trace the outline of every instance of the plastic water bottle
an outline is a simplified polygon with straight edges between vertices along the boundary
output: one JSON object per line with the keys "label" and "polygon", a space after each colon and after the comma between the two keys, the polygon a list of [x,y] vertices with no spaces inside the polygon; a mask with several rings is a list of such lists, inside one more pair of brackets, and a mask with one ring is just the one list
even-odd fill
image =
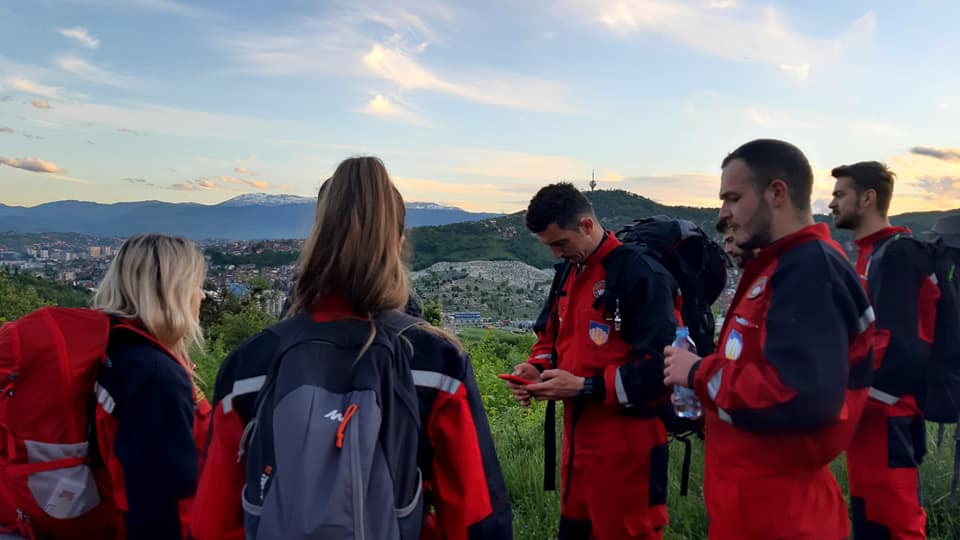
{"label": "plastic water bottle", "polygon": [[[683,386],[675,385],[673,391],[672,400],[676,417],[698,420],[702,415],[702,407],[700,402],[693,390]],[[686,349],[696,353],[696,348],[694,343],[689,336],[689,329],[686,327],[678,327],[676,330],[676,336],[672,346],[676,348]]]}

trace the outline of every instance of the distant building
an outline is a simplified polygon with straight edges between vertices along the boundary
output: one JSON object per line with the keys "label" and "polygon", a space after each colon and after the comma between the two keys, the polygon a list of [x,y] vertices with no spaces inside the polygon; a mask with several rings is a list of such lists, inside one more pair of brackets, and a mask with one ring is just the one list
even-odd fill
{"label": "distant building", "polygon": [[459,312],[446,314],[443,316],[449,324],[459,327],[468,326],[482,326],[485,321],[479,312]]}
{"label": "distant building", "polygon": [[89,256],[92,258],[99,258],[101,255],[101,247],[99,246],[91,246],[88,248]]}

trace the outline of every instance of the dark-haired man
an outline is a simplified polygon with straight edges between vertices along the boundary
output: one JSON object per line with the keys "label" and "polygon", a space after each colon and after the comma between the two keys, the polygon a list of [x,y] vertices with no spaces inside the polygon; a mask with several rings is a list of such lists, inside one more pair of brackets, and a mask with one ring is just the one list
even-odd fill
{"label": "dark-haired man", "polygon": [[830,205],[836,227],[851,230],[858,249],[856,269],[874,307],[877,321],[874,349],[877,368],[860,425],[847,454],[853,528],[855,539],[925,539],[925,513],[921,505],[918,468],[926,451],[925,424],[916,396],[922,382],[923,369],[930,357],[940,291],[936,283],[932,258],[925,255],[924,247],[915,241],[898,239],[912,234],[909,229],[891,226],[888,217],[895,176],[882,162],[870,161],[835,167],[831,174],[836,180]]}
{"label": "dark-haired man", "polygon": [[526,406],[531,398],[564,401],[564,422],[560,540],[661,539],[667,522],[667,437],[664,425],[657,417],[657,405],[662,405],[668,394],[661,377],[663,347],[672,341],[679,316],[675,310],[679,287],[664,267],[629,244],[625,245],[600,225],[589,201],[572,184],[558,183],[543,188],[532,198],[526,214],[526,226],[564,262],[558,265],[550,296],[536,327],[538,339],[527,362],[515,366],[514,374],[535,382],[526,386],[509,384],[517,400]]}
{"label": "dark-haired man", "polygon": [[866,400],[871,370],[872,311],[858,279],[825,224],[814,224],[811,210],[812,170],[804,154],[793,145],[779,140],[761,139],[744,144],[722,160],[720,219],[727,221],[738,248],[761,250],[746,267],[721,332],[717,352],[701,359],[684,349],[666,348],[665,384],[691,385],[704,406],[706,421],[705,492],[711,540],[777,539],[840,540],[849,537],[849,521],[844,498],[828,465],[849,445]]}
{"label": "dark-haired man", "polygon": [[757,249],[745,250],[740,248],[734,241],[732,231],[727,220],[722,219],[717,222],[715,227],[716,231],[722,235],[724,252],[734,261],[738,268],[743,269],[747,262],[755,258],[758,251]]}

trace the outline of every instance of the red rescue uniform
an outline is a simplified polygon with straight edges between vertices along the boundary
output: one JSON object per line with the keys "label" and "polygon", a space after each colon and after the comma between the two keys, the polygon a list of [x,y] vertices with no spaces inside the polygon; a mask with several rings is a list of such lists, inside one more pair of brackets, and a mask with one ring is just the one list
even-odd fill
{"label": "red rescue uniform", "polygon": [[746,267],[721,333],[718,350],[695,365],[691,378],[706,415],[705,497],[710,521],[710,540],[841,540],[850,536],[846,503],[828,464],[849,446],[866,401],[871,376],[872,310],[856,275],[839,246],[831,240],[827,225],[808,226],[766,247]]}

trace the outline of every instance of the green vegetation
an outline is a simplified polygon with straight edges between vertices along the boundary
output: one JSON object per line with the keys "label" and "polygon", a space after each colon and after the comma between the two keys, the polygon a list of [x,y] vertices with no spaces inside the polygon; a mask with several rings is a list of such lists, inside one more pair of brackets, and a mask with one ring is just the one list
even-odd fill
{"label": "green vegetation", "polygon": [[87,290],[63,285],[58,283],[33,277],[25,274],[9,272],[5,270],[0,270],[0,322],[14,320],[37,308],[48,305],[55,305],[67,307],[83,307],[89,305],[91,295]]}

